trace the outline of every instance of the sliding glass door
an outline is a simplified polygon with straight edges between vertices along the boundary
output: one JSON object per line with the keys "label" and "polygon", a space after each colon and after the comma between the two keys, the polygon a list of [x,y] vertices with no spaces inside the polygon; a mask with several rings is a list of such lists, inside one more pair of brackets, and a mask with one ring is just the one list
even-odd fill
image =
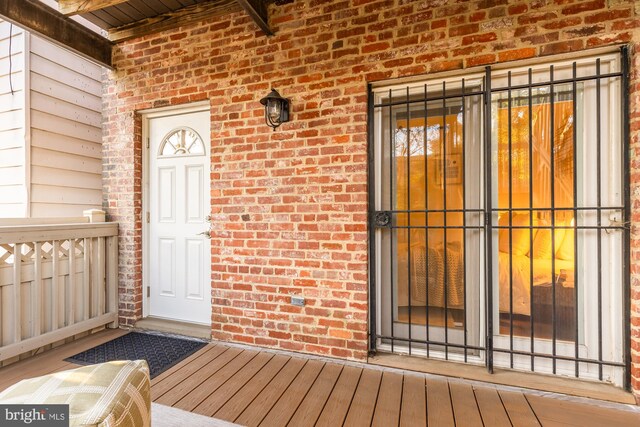
{"label": "sliding glass door", "polygon": [[492,194],[491,217],[493,231],[492,283],[495,309],[493,313],[495,365],[604,380],[619,384],[623,382],[623,371],[615,367],[624,365],[623,324],[624,215],[625,211],[623,176],[622,93],[621,58],[618,54],[603,57],[492,73],[491,116],[491,146],[495,166],[491,187]]}
{"label": "sliding glass door", "polygon": [[487,70],[481,74],[372,89],[370,97],[371,173],[371,217],[372,347],[379,350],[496,366],[603,380],[622,385],[628,380],[624,370],[628,344],[623,307],[627,276],[627,218],[622,57],[618,53],[600,57],[508,70]]}
{"label": "sliding glass door", "polygon": [[483,262],[483,187],[481,110],[483,103],[483,75],[467,78],[401,88],[390,88],[375,94],[375,142],[376,210],[374,217],[376,249],[379,259],[385,261],[376,263],[376,282],[384,285],[377,288],[380,312],[377,323],[381,335],[380,348],[410,353],[467,361],[471,357],[480,362],[483,348],[481,312],[483,277],[481,266]]}

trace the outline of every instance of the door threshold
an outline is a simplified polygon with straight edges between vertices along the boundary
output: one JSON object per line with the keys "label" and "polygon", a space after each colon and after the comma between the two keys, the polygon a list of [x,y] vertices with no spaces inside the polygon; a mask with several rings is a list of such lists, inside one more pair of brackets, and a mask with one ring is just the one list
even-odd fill
{"label": "door threshold", "polygon": [[563,394],[572,396],[589,398],[619,403],[637,405],[636,400],[631,393],[609,384],[587,380],[555,376],[539,373],[524,372],[502,369],[495,369],[493,374],[488,373],[484,366],[475,366],[459,362],[428,359],[421,357],[400,355],[378,352],[375,356],[368,357],[368,363],[375,365],[390,367],[406,370],[458,378],[502,385]]}
{"label": "door threshold", "polygon": [[211,326],[174,320],[155,317],[147,317],[137,321],[134,326],[134,329],[145,330],[150,330],[188,336],[192,337],[201,338],[209,340],[211,337]]}

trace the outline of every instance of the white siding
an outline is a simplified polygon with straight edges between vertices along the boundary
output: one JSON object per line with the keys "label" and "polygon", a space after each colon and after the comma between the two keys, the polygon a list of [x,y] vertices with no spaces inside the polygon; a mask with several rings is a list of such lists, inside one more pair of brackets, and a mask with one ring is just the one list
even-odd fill
{"label": "white siding", "polygon": [[9,38],[10,24],[0,20],[0,217],[48,217],[81,216],[84,209],[100,208],[102,200],[101,109],[101,67],[94,64],[56,45],[13,26],[11,42],[11,62],[9,56]]}
{"label": "white siding", "polygon": [[27,154],[25,138],[26,115],[24,109],[25,105],[24,82],[25,57],[24,53],[25,41],[25,34],[18,26],[13,26],[12,31],[9,23],[0,20],[0,218],[13,217],[22,217],[27,215],[27,170],[25,166],[27,162]]}
{"label": "white siding", "polygon": [[100,208],[102,199],[101,173],[102,169],[101,152],[101,68],[82,58],[42,39],[32,35],[30,39],[30,95],[29,99],[31,128],[31,217],[54,216],[81,216],[84,209]]}

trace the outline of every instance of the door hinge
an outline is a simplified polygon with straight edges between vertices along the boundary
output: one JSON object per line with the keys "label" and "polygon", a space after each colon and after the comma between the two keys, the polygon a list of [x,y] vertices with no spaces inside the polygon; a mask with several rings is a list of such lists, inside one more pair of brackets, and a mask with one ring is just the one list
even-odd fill
{"label": "door hinge", "polygon": [[147,296],[149,299],[150,295],[150,286],[147,286]]}
{"label": "door hinge", "polygon": [[146,148],[149,149],[150,147],[150,140],[148,137],[146,140]]}
{"label": "door hinge", "polygon": [[150,222],[150,212],[147,212],[146,215],[146,221],[148,225]]}

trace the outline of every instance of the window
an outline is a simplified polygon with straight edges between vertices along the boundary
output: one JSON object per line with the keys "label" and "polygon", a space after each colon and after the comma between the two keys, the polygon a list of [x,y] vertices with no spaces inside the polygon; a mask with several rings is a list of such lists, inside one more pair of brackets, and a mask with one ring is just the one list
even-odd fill
{"label": "window", "polygon": [[204,155],[205,151],[204,145],[201,138],[193,129],[184,127],[173,130],[163,139],[160,145],[159,157],[177,156]]}

